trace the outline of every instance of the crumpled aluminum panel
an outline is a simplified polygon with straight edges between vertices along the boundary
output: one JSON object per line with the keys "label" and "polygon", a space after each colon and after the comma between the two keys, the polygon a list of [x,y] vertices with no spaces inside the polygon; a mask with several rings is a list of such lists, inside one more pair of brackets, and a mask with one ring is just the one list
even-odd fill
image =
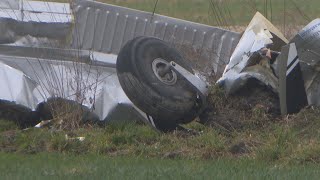
{"label": "crumpled aluminum panel", "polygon": [[127,42],[137,36],[150,36],[157,37],[167,42],[177,45],[185,45],[197,49],[201,49],[206,62],[210,62],[214,72],[217,72],[220,68],[221,72],[228,61],[232,52],[240,38],[240,34],[219,28],[168,17],[155,14],[154,16],[150,13],[102,3],[90,1],[82,1],[80,0],[75,2],[75,28],[73,34],[73,41],[72,46],[76,49],[87,49],[95,51],[113,54],[118,54],[122,46]]}
{"label": "crumpled aluminum panel", "polygon": [[300,61],[301,70],[303,75],[304,83],[308,100],[309,105],[320,105],[320,66],[320,19],[315,19],[300,31],[291,41],[295,43]]}
{"label": "crumpled aluminum panel", "polygon": [[33,92],[37,85],[37,83],[28,77],[22,72],[18,70],[7,65],[0,61],[0,80],[1,84],[0,93],[0,99],[3,100],[10,100],[16,102],[16,103],[30,108],[31,109],[35,109],[37,104],[36,99],[33,95]]}
{"label": "crumpled aluminum panel", "polygon": [[71,61],[65,61],[13,56],[0,56],[0,78],[3,88],[0,88],[0,100],[14,101],[19,104],[34,110],[38,104],[44,102],[53,97],[59,97],[77,102],[87,107],[98,116],[100,120],[106,121],[113,120],[146,120],[145,115],[138,110],[127,97],[123,91],[118,80],[115,68],[104,66],[95,66],[82,63],[75,63]]}
{"label": "crumpled aluminum panel", "polygon": [[224,87],[225,91],[229,94],[233,94],[234,93],[246,84],[247,80],[253,78],[258,80],[264,84],[271,87],[273,91],[278,92],[278,79],[274,76],[269,64],[259,63],[251,63],[254,57],[254,53],[265,47],[269,44],[272,44],[271,50],[280,51],[280,48],[285,45],[288,41],[281,33],[278,29],[276,29],[260,12],[255,15],[246,29],[231,57],[229,63],[226,67],[224,71],[223,76],[219,79],[217,83]]}
{"label": "crumpled aluminum panel", "polygon": [[0,3],[0,9],[11,9],[18,10],[20,7],[21,0],[1,0]]}

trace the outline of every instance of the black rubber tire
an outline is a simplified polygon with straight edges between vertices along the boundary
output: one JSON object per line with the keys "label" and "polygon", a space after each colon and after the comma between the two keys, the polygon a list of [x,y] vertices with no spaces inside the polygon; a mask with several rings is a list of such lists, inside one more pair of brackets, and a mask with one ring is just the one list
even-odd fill
{"label": "black rubber tire", "polygon": [[117,64],[117,72],[120,83],[124,91],[130,100],[139,108],[146,113],[154,118],[157,124],[161,124],[163,126],[169,125],[184,124],[192,121],[197,115],[197,95],[196,93],[183,78],[178,75],[177,82],[173,85],[168,85],[160,81],[155,75],[152,69],[152,63],[154,59],[159,58],[163,59],[169,62],[174,61],[189,71],[193,72],[191,67],[183,58],[178,51],[168,45],[168,44],[161,40],[153,37],[140,36],[130,41],[123,47],[118,55]]}

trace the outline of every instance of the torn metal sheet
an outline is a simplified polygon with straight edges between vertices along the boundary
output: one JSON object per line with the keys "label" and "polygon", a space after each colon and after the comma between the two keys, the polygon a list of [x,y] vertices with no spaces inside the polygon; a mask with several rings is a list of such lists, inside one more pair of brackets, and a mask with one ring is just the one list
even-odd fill
{"label": "torn metal sheet", "polygon": [[1,84],[0,93],[0,99],[3,100],[8,100],[16,102],[18,104],[28,107],[32,109],[36,109],[37,101],[33,94],[34,89],[37,87],[37,83],[27,76],[22,72],[7,65],[0,61],[0,80]]}
{"label": "torn metal sheet", "polygon": [[[218,83],[223,86],[228,94],[234,93],[246,84],[247,80],[253,78],[258,80],[263,84],[269,86],[274,92],[279,94],[281,110],[282,115],[295,113],[299,112],[302,108],[308,105],[320,105],[320,79],[318,66],[320,59],[320,19],[314,20],[299,32],[290,42],[268,21],[259,13],[257,13],[247,28],[239,42],[239,43],[231,57],[230,61],[225,70],[223,76],[219,79]],[[272,60],[261,56],[261,51],[266,48],[280,53],[279,57]]]}
{"label": "torn metal sheet", "polygon": [[289,42],[283,35],[282,35],[280,31],[273,26],[261,13],[257,13],[252,20],[245,31],[238,44],[230,59],[229,63],[226,67],[222,76],[217,83],[223,86],[228,94],[232,94],[245,85],[248,79],[253,78],[257,79],[264,84],[270,86],[276,93],[278,89],[278,79],[271,69],[277,69],[270,62],[269,60],[262,57],[259,52],[262,49],[267,47],[274,51],[280,51],[282,46]]}
{"label": "torn metal sheet", "polygon": [[[319,74],[320,70],[319,66],[320,62],[320,19],[315,19],[300,31],[290,42],[295,44],[297,51],[298,56],[298,60],[292,62],[292,68],[298,65],[301,67],[301,71],[302,73],[304,86],[302,85],[300,86],[305,89],[305,92],[307,96],[308,104],[311,105],[315,105],[320,106],[320,76]],[[292,83],[298,83],[296,81]],[[290,91],[295,91],[294,89]]]}
{"label": "torn metal sheet", "polygon": [[[109,121],[111,117],[121,119],[145,119],[140,113],[136,111],[134,106],[124,93],[118,81],[116,70],[112,67],[96,66],[80,63],[75,63],[70,61],[50,60],[46,59],[6,56],[0,56],[0,61],[2,65],[2,71],[6,75],[1,77],[8,81],[3,81],[6,89],[2,89],[7,93],[1,93],[0,99],[14,101],[34,110],[38,105],[52,97],[60,97],[80,103],[87,107],[98,116],[100,120]],[[16,77],[14,82],[11,77]],[[121,114],[119,111],[126,112]]]}
{"label": "torn metal sheet", "polygon": [[304,107],[308,105],[313,105],[320,106],[320,82],[318,66],[320,59],[320,19],[316,19],[310,23],[305,27],[291,40],[289,44],[283,47],[278,60],[279,86],[279,92],[281,111],[283,115],[295,113],[299,112]]}
{"label": "torn metal sheet", "polygon": [[308,105],[307,96],[305,91],[303,78],[300,63],[299,65],[300,60],[297,53],[297,49],[295,43],[291,43],[283,47],[280,55],[277,60],[278,61],[279,77],[279,93],[281,112],[282,115],[290,114],[299,112],[302,108]]}

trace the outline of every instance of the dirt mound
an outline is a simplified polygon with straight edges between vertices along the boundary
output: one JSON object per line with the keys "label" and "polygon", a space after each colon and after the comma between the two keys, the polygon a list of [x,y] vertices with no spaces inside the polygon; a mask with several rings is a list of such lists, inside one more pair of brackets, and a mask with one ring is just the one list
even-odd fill
{"label": "dirt mound", "polygon": [[260,128],[281,118],[280,113],[279,99],[277,95],[271,91],[268,87],[261,85],[255,80],[250,80],[246,86],[233,95],[227,96],[224,91],[224,90],[217,86],[213,86],[211,90],[208,98],[209,104],[207,111],[200,116],[200,122],[206,125],[212,126],[216,128],[221,128],[230,131],[235,130],[240,131],[245,128]]}

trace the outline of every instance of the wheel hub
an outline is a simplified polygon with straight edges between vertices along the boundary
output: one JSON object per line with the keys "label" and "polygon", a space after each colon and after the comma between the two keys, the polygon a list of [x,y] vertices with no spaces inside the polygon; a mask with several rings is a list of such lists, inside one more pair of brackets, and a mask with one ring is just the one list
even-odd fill
{"label": "wheel hub", "polygon": [[168,85],[174,85],[177,81],[177,76],[175,72],[169,67],[171,67],[170,63],[165,60],[164,60],[160,58],[156,58],[152,63],[152,68],[155,75],[160,81]]}

